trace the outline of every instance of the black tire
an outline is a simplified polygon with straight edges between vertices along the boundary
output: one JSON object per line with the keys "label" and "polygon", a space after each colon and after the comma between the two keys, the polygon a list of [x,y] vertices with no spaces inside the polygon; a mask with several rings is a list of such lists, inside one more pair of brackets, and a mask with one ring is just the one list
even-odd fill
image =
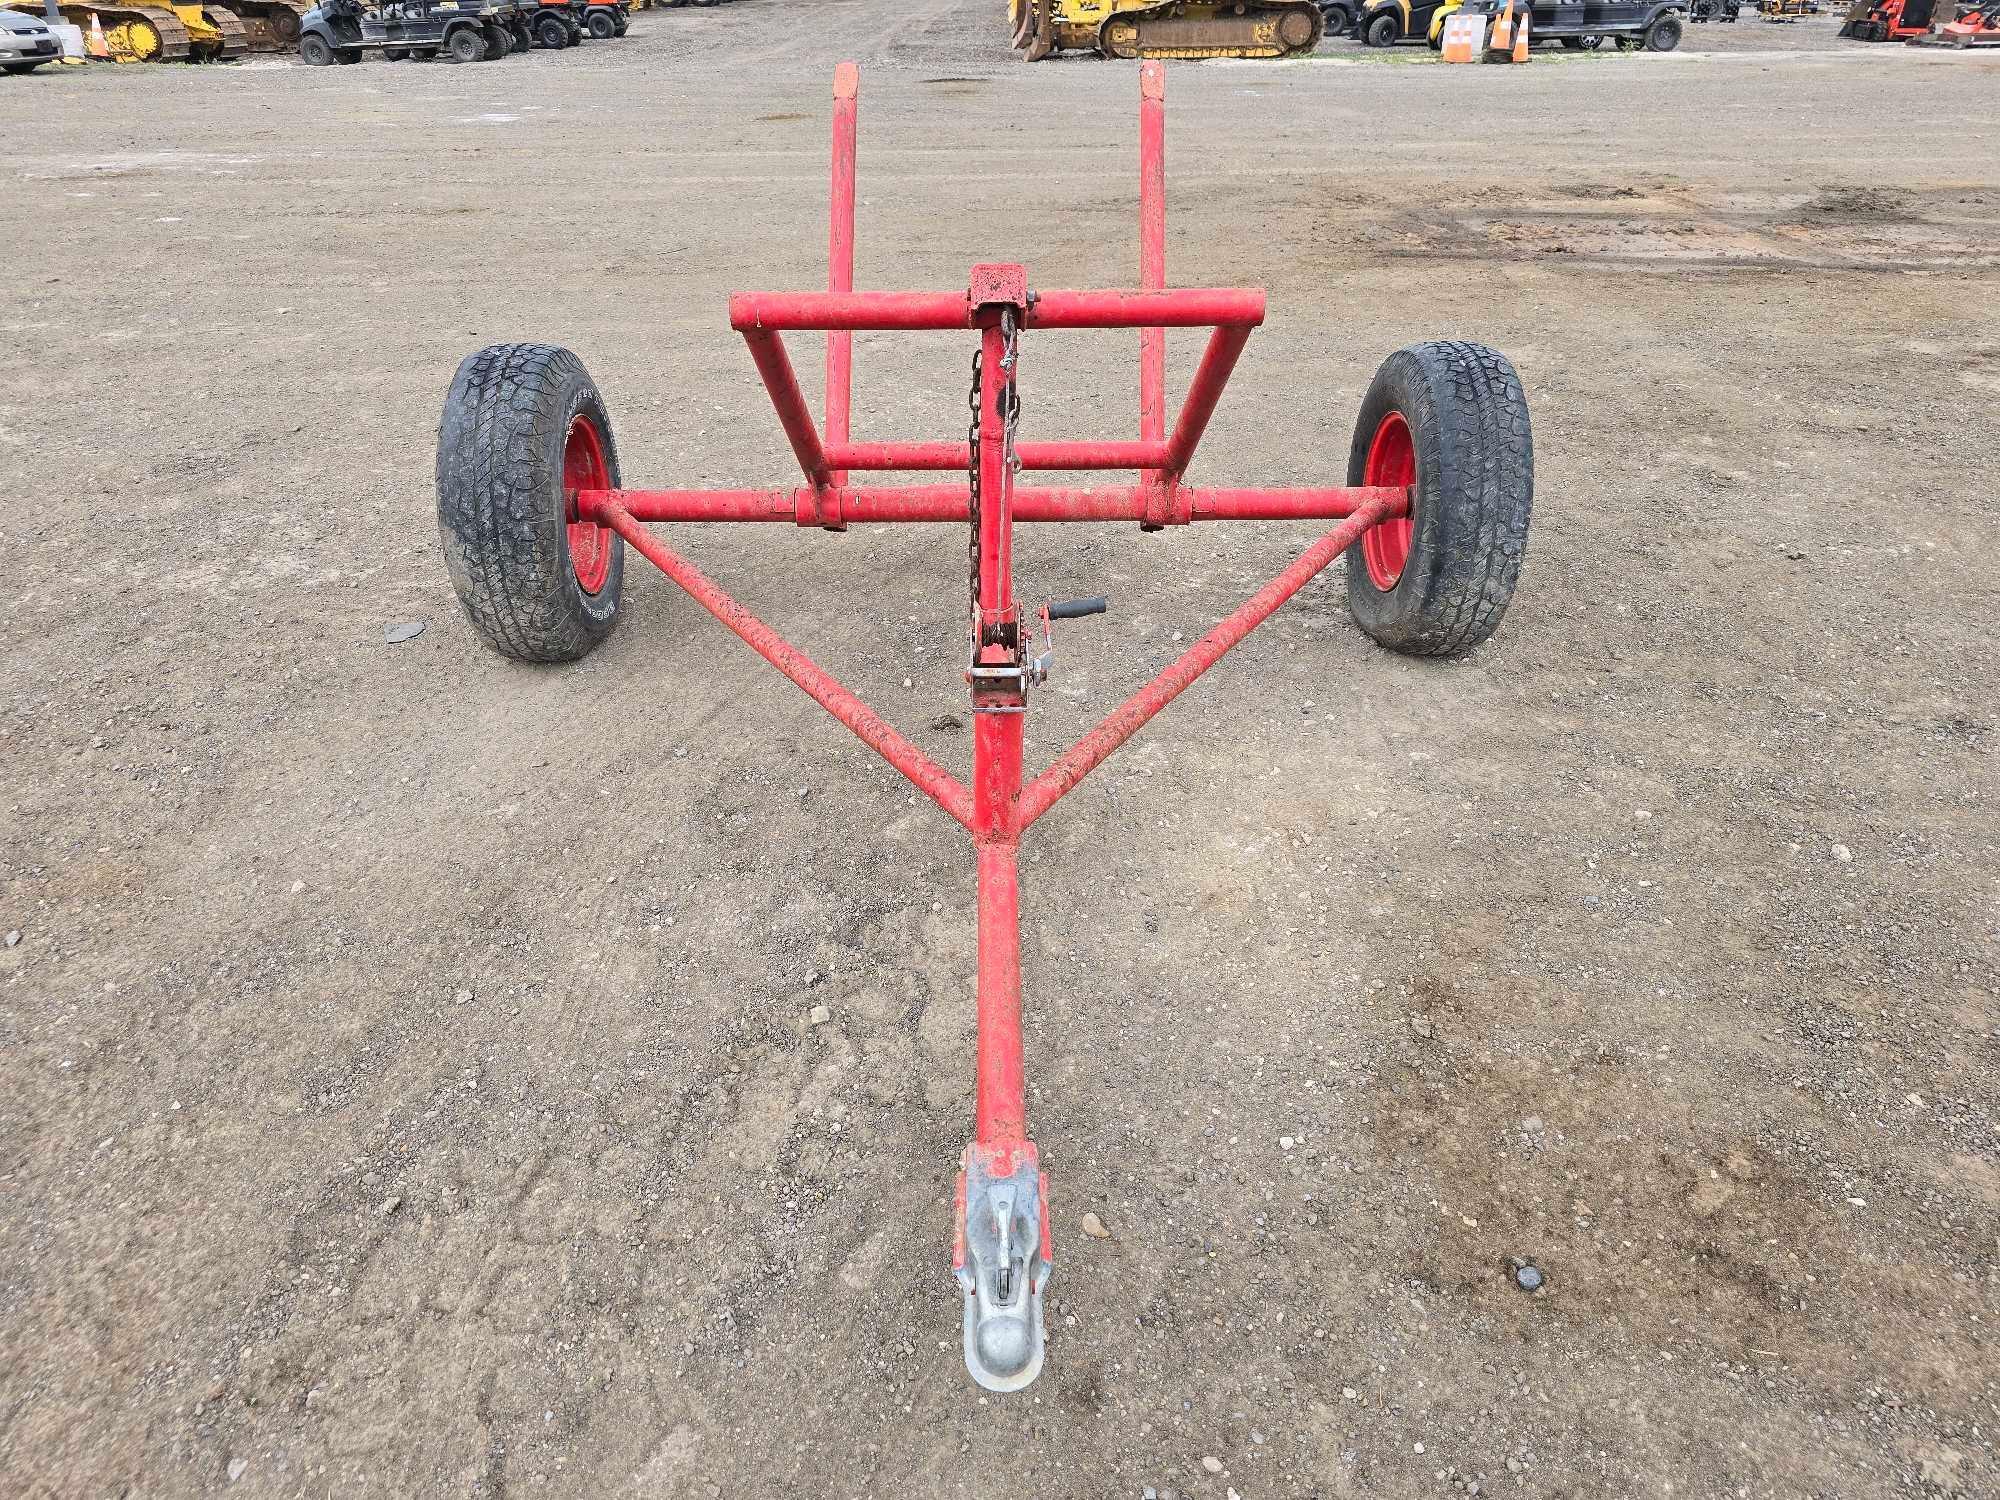
{"label": "black tire", "polygon": [[1323,24],[1323,38],[1337,38],[1348,33],[1352,23],[1351,13],[1343,6],[1336,5],[1327,7],[1322,10]]}
{"label": "black tire", "polygon": [[384,48],[382,55],[386,60],[395,61],[407,60],[411,56],[410,49],[402,48]]}
{"label": "black tire", "polygon": [[600,9],[589,13],[586,26],[590,36],[599,40],[613,39],[617,33],[616,19],[610,14]]}
{"label": "black tire", "polygon": [[[458,368],[444,405],[436,469],[439,523],[447,565],[462,605],[475,628],[500,654],[526,662],[559,662],[580,659],[602,641],[615,625],[622,587],[624,541],[604,528],[571,528],[566,506],[568,482],[594,476],[613,489],[620,485],[615,439],[600,394],[579,359],[567,349],[537,344],[494,345],[467,357]],[[587,533],[593,549],[588,555],[573,549],[573,533]],[[596,456],[578,463],[578,445],[589,450],[594,439]],[[591,590],[579,576],[579,564],[597,585]]]}
{"label": "black tire", "polygon": [[537,44],[548,50],[560,50],[568,46],[568,30],[559,16],[546,15],[538,18],[534,24],[534,31]]}
{"label": "black tire", "polygon": [[1626,51],[1638,44],[1639,39],[1626,35],[1614,36],[1614,45],[1617,51],[1622,52]]}
{"label": "black tire", "polygon": [[1394,45],[1401,33],[1400,24],[1393,14],[1384,13],[1373,16],[1366,22],[1362,35],[1363,44],[1372,47],[1384,48]]}
{"label": "black tire", "polygon": [[486,41],[481,31],[474,26],[465,25],[452,32],[445,42],[446,55],[455,63],[472,63],[484,60],[488,50]]}
{"label": "black tire", "polygon": [[348,66],[360,64],[364,57],[363,49],[356,47],[340,48],[336,55],[336,61],[339,65]]}
{"label": "black tire", "polygon": [[1463,653],[1487,639],[1498,625],[1514,592],[1526,545],[1533,486],[1532,438],[1526,397],[1511,363],[1491,348],[1466,342],[1427,342],[1403,348],[1384,361],[1364,399],[1350,452],[1349,483],[1414,483],[1414,510],[1404,534],[1387,522],[1364,535],[1346,553],[1348,604],[1359,626],[1379,644],[1407,655],[1442,656]]}
{"label": "black tire", "polygon": [[1663,53],[1675,50],[1681,40],[1683,32],[1682,24],[1678,18],[1670,14],[1659,17],[1644,33],[1644,45],[1646,50]]}
{"label": "black tire", "polygon": [[335,60],[335,50],[329,41],[317,33],[304,33],[299,40],[299,52],[301,59],[306,65],[318,67],[332,65]]}
{"label": "black tire", "polygon": [[424,61],[431,61],[437,57],[439,49],[433,46],[413,49],[412,55],[415,60]]}
{"label": "black tire", "polygon": [[614,36],[623,37],[629,32],[629,20],[621,13],[615,23]]}
{"label": "black tire", "polygon": [[585,30],[582,24],[572,18],[566,19],[567,45],[573,47],[580,45],[585,38]]}
{"label": "black tire", "polygon": [[505,27],[497,23],[492,23],[484,29],[486,48],[485,56],[487,60],[497,60],[506,56],[513,48],[513,38]]}

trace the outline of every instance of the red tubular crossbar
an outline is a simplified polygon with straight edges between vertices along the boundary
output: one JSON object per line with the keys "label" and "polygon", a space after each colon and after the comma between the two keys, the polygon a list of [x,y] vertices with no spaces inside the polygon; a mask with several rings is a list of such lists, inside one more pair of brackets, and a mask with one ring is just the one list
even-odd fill
{"label": "red tubular crossbar", "polygon": [[[763,521],[819,527],[821,512],[837,512],[846,523],[965,522],[969,519],[969,489],[962,484],[846,487],[816,493],[810,490],[578,490],[578,517],[608,524],[608,513],[615,509],[639,521],[693,523]],[[1390,505],[1389,515],[1401,513],[1404,489],[1360,486],[1312,488],[1176,488],[1167,502],[1172,522],[1239,520],[1338,520],[1378,501]],[[1127,485],[1097,488],[1019,487],[1013,490],[1012,519],[1018,523],[1147,521],[1151,495],[1145,486]]]}
{"label": "red tubular crossbar", "polygon": [[[1016,456],[1019,469],[1034,471],[1158,468],[1167,461],[1168,449],[1164,442],[1085,441],[1081,442],[1033,442],[1017,444]],[[965,471],[970,458],[967,444],[933,441],[929,443],[875,443],[828,445],[827,460],[843,468],[871,471]]]}
{"label": "red tubular crossbar", "polygon": [[[1405,487],[1200,488],[1182,482],[1246,343],[1266,311],[1260,289],[1170,289],[1165,286],[1164,69],[1150,62],[1142,66],[1139,289],[1032,292],[1019,265],[977,265],[964,293],[855,292],[853,285],[857,69],[844,63],[836,73],[827,292],[743,293],[729,298],[730,325],[742,334],[806,482],[790,489],[579,489],[570,497],[577,521],[608,527],[868,744],[970,832],[977,850],[978,948],[975,1136],[960,1180],[955,1272],[966,1294],[967,1366],[991,1390],[1019,1389],[1041,1367],[1040,1289],[1049,1268],[1046,1191],[1026,1122],[1022,1049],[1017,854],[1020,833],[1376,523],[1409,513]],[[973,770],[969,786],[958,781],[653,533],[645,524],[748,521],[838,530],[854,523],[973,522],[976,563],[968,607]],[[1013,529],[1016,522],[1138,522],[1142,528],[1252,519],[1336,521],[1285,570],[1024,787],[1023,742],[1029,690],[1049,669],[1013,596]],[[850,432],[854,331],[977,330],[980,344],[977,441],[855,442]],[[1024,335],[1043,329],[1140,329],[1138,440],[1014,442],[1015,382]],[[1165,412],[1165,328],[1210,328],[1212,333],[1171,431]],[[815,424],[781,335],[789,330],[826,332],[824,432]],[[1136,482],[1084,488],[1016,486],[1016,471],[1131,470]],[[850,472],[960,471],[951,483],[854,485]],[[1023,1284],[1033,1301],[1033,1335],[1027,1331]]]}
{"label": "red tubular crossbar", "polygon": [[[975,327],[976,308],[965,293],[853,293],[738,293],[729,298],[730,326],[746,335],[786,331],[949,331]],[[1266,307],[1261,289],[1167,289],[1159,290],[1046,291],[1038,294],[1025,310],[1024,327],[1050,329],[1251,326],[1261,325]]]}

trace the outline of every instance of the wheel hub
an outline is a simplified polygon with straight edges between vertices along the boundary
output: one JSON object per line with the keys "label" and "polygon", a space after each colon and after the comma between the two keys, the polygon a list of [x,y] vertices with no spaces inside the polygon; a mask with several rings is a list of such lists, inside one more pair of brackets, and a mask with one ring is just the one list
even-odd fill
{"label": "wheel hub", "polygon": [[[1372,440],[1365,467],[1363,483],[1370,486],[1409,487],[1416,483],[1415,453],[1409,428],[1400,411],[1385,414]],[[1362,554],[1373,584],[1385,592],[1395,587],[1407,562],[1413,531],[1414,502],[1410,515],[1384,521],[1362,535]]]}
{"label": "wheel hub", "polygon": [[614,535],[605,526],[576,518],[576,491],[609,488],[608,465],[600,436],[590,419],[580,414],[572,420],[565,443],[563,462],[563,483],[568,509],[567,540],[571,563],[580,587],[589,595],[601,592],[610,569]]}

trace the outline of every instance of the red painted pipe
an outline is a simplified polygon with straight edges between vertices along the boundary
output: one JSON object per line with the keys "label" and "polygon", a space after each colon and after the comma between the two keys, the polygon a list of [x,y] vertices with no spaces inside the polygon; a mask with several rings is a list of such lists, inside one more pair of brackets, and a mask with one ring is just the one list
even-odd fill
{"label": "red painted pipe", "polygon": [[853,732],[960,823],[971,829],[974,809],[970,792],[845,688],[672,549],[651,534],[628,513],[614,505],[601,504],[596,517],[670,577],[693,598]]}
{"label": "red painted pipe", "polygon": [[[730,325],[741,332],[799,330],[906,331],[962,329],[973,325],[973,310],[964,292],[924,293],[857,292],[844,294],[810,293],[735,293],[729,298]],[[1179,289],[1155,290],[1053,290],[1036,294],[1025,321],[1029,328],[1106,328],[1254,326],[1263,322],[1266,298],[1260,289]]]}
{"label": "red painted pipe", "polygon": [[[1163,62],[1155,60],[1142,63],[1139,148],[1140,156],[1140,287],[1149,291],[1165,289],[1166,193],[1165,170],[1165,83]],[[1165,330],[1159,327],[1142,328],[1139,377],[1140,433],[1142,441],[1158,443],[1164,439],[1165,367]]]}
{"label": "red painted pipe", "polygon": [[971,315],[965,292],[940,293],[900,293],[870,292],[839,294],[791,293],[737,293],[729,298],[730,326],[744,333],[755,329],[889,331],[963,329],[971,326]]}
{"label": "red painted pipe", "polygon": [[1029,308],[1026,326],[1036,328],[1254,327],[1263,321],[1266,297],[1261,289],[1170,289],[1154,291],[1136,290],[1049,291],[1041,293]]}
{"label": "red painted pipe", "polygon": [[1407,490],[1394,487],[1263,488],[1182,489],[1177,490],[1177,499],[1188,507],[1191,521],[1340,519],[1351,515],[1364,506],[1387,504],[1385,515],[1401,514],[1406,508]]}
{"label": "red painted pipe", "polygon": [[[1024,1061],[1021,1028],[1022,1003],[1019,943],[1019,907],[1016,846],[1011,843],[985,843],[977,846],[978,901],[976,1086],[974,1140],[981,1145],[1006,1145],[1026,1140]],[[1014,772],[1018,788],[1020,715],[1005,716],[1014,727]]]}
{"label": "red painted pipe", "polygon": [[[1031,471],[1158,468],[1165,460],[1168,449],[1164,441],[1140,442],[1082,440],[1066,442],[1033,442],[1017,444],[1016,455],[1023,470]],[[939,442],[829,443],[824,450],[828,463],[835,468],[876,472],[927,471],[964,471],[968,464],[968,449],[965,443]]]}
{"label": "red painted pipe", "polygon": [[575,499],[579,518],[609,525],[608,513],[621,509],[642,522],[680,521],[685,522],[796,521],[796,502],[792,490],[579,490]]}
{"label": "red painted pipe", "polygon": [[978,573],[978,602],[983,617],[992,622],[1012,607],[1011,549],[1012,539],[1011,493],[1013,476],[1006,462],[1006,432],[1002,415],[1007,377],[1002,368],[1006,350],[1004,335],[998,326],[982,328],[980,435],[978,455],[981,507],[977,539]]}
{"label": "red painted pipe", "polygon": [[[853,286],[856,174],[856,149],[859,79],[858,66],[850,61],[838,64],[835,70],[829,219],[828,292],[835,294],[851,293]],[[834,329],[827,334],[825,373],[825,442],[829,447],[845,443],[850,435],[852,368],[852,332]],[[833,485],[844,485],[848,479],[836,462],[829,477]]]}
{"label": "red painted pipe", "polygon": [[1163,466],[1167,480],[1177,481],[1188,465],[1248,339],[1251,329],[1243,326],[1217,326],[1211,334],[1168,445],[1169,455]]}
{"label": "red painted pipe", "polygon": [[1020,826],[1025,829],[1270,615],[1390,511],[1392,501],[1377,501],[1366,505],[1320,539],[1245,604],[1221,622],[1149,684],[1124,703],[1024,789],[1020,801]]}
{"label": "red painted pipe", "polygon": [[[577,492],[578,517],[604,523],[607,509],[621,509],[640,522],[799,522],[801,498],[811,499],[811,490],[585,490]],[[1175,492],[1170,505],[1192,521],[1341,519],[1365,505],[1387,502],[1386,517],[1402,513],[1406,490],[1393,487],[1251,488],[1181,488]],[[849,523],[967,522],[969,513],[967,487],[963,484],[895,486],[865,486],[826,490],[825,498]],[[1017,522],[1112,522],[1144,520],[1146,512],[1145,492],[1137,485],[1094,488],[1021,487],[1014,490],[1013,519]]]}
{"label": "red painted pipe", "polygon": [[782,426],[809,483],[817,487],[827,483],[828,468],[815,424],[782,341],[776,333],[752,329],[743,334]]}

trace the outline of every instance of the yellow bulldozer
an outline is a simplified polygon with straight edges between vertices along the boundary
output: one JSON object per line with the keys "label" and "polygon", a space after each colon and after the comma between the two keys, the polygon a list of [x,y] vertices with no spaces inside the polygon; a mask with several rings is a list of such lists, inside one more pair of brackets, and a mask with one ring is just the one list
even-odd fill
{"label": "yellow bulldozer", "polygon": [[[56,0],[63,17],[89,36],[93,17],[101,29],[110,59],[119,62],[188,61],[227,61],[251,51],[285,51],[297,45],[301,18],[310,5],[299,0],[233,0],[229,6],[197,0],[147,0],[143,3],[119,4],[112,0]],[[13,0],[9,8],[42,15],[42,0]]]}
{"label": "yellow bulldozer", "polygon": [[1032,63],[1061,50],[1091,50],[1108,57],[1179,59],[1224,58],[1281,58],[1310,54],[1322,36],[1324,21],[1316,0],[1008,0],[1014,44]]}

